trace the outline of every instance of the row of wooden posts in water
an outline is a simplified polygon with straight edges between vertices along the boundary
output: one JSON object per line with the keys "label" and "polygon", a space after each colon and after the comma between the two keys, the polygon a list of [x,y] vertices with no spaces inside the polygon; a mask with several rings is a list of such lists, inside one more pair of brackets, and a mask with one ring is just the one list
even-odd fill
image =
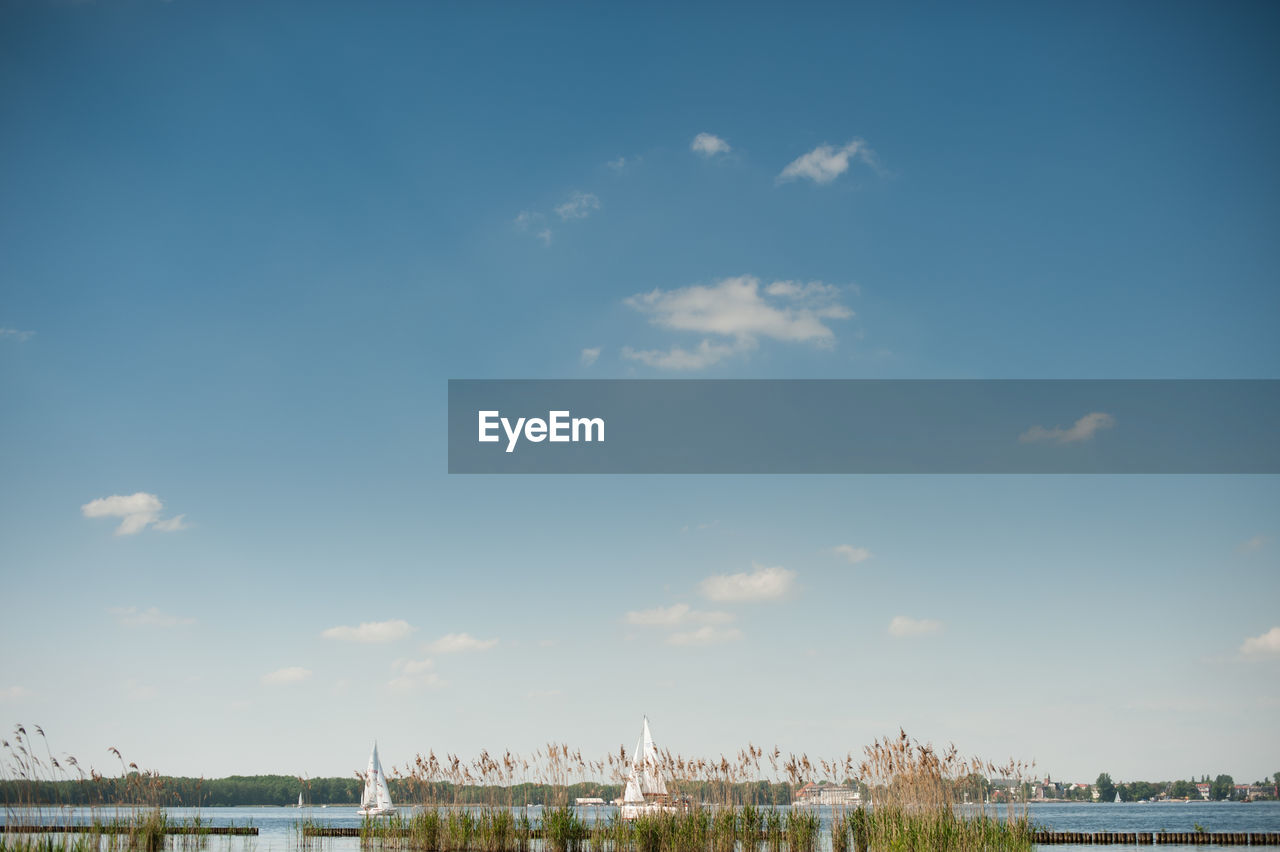
{"label": "row of wooden posts in water", "polygon": [[1280,832],[1085,832],[1039,831],[1034,833],[1034,842],[1038,845],[1166,845],[1175,844],[1179,845],[1198,844],[1274,846],[1280,845]]}

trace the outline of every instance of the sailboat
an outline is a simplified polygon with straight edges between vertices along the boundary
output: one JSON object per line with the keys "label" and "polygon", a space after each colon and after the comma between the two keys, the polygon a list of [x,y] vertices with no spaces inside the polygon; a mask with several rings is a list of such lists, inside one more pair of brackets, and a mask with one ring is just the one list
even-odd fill
{"label": "sailboat", "polygon": [[1121,803],[1122,800],[1119,792],[1118,789],[1115,795],[1114,802],[1115,803]]}
{"label": "sailboat", "polygon": [[621,803],[620,815],[623,820],[631,820],[643,815],[679,811],[678,806],[672,802],[664,780],[659,770],[660,758],[652,737],[648,721],[645,715],[641,735],[633,752]]}
{"label": "sailboat", "polygon": [[391,800],[385,776],[379,759],[376,742],[375,742],[365,774],[360,807],[357,813],[362,816],[378,816],[395,814],[395,809]]}
{"label": "sailboat", "polygon": [[299,794],[298,802],[296,806],[298,808],[303,808],[303,795],[301,791]]}

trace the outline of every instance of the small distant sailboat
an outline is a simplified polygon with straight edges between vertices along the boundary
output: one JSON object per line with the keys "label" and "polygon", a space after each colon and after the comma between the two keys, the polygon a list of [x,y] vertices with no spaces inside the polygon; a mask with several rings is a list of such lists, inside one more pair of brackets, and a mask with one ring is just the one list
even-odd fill
{"label": "small distant sailboat", "polygon": [[648,721],[645,715],[641,736],[634,749],[621,803],[620,815],[623,820],[631,820],[643,815],[678,811],[679,807],[672,802],[659,768],[660,758],[652,737]]}
{"label": "small distant sailboat", "polygon": [[1118,789],[1115,795],[1114,802],[1115,803],[1121,803],[1121,797],[1119,792]]}
{"label": "small distant sailboat", "polygon": [[365,774],[364,783],[360,807],[357,813],[362,816],[377,816],[390,815],[395,813],[384,773],[379,759],[376,742],[375,742]]}
{"label": "small distant sailboat", "polygon": [[298,808],[304,808],[303,801],[303,795],[301,791],[299,794],[298,802],[296,806]]}

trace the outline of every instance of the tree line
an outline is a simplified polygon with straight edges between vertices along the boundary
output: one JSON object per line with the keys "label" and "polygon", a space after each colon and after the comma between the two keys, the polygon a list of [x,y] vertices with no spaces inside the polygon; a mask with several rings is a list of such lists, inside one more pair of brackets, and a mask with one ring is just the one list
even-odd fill
{"label": "tree line", "polygon": [[[1104,772],[1099,775],[1095,784],[1099,801],[1112,802],[1118,794],[1122,802],[1156,798],[1163,795],[1173,799],[1187,799],[1198,800],[1203,798],[1197,784],[1208,784],[1208,800],[1223,801],[1243,798],[1241,791],[1237,790],[1235,780],[1231,775],[1219,774],[1211,780],[1208,775],[1203,775],[1200,780],[1178,780],[1170,782],[1155,782],[1137,781],[1124,784],[1115,784],[1108,773]],[[1257,781],[1254,786],[1270,786],[1274,788],[1280,786],[1280,771],[1270,778]]]}
{"label": "tree line", "polygon": [[[359,778],[302,778],[285,775],[232,776],[210,779],[131,773],[120,777],[97,776],[78,780],[37,781],[27,780],[0,780],[0,802],[7,806],[50,805],[96,806],[107,805],[138,805],[174,807],[296,806],[300,794],[306,806],[359,804],[363,783]],[[548,805],[572,804],[577,798],[597,797],[609,802],[622,795],[622,785],[585,782],[566,785],[527,783],[506,787],[467,785],[394,777],[387,780],[393,801],[404,804],[475,805]],[[731,801],[737,804],[790,804],[791,788],[786,784],[763,781],[729,784],[681,781],[674,785],[678,794],[696,801]]]}

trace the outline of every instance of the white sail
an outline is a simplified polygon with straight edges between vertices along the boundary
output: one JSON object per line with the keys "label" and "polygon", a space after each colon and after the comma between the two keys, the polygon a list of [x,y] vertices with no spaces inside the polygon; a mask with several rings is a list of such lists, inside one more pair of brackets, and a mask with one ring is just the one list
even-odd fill
{"label": "white sail", "polygon": [[653,740],[646,715],[644,718],[642,738],[643,746],[640,785],[643,794],[653,796],[665,796],[668,792],[663,778],[659,770],[660,758],[655,744]]}
{"label": "white sail", "polygon": [[643,815],[678,811],[678,805],[670,801],[667,788],[660,769],[661,757],[655,744],[645,716],[641,735],[632,753],[621,804],[620,815],[623,820],[634,819]]}
{"label": "white sail", "polygon": [[365,775],[365,782],[361,798],[360,813],[368,815],[390,814],[394,812],[394,807],[392,803],[384,772],[382,768],[375,743],[370,756],[369,762]]}
{"label": "white sail", "polygon": [[641,768],[644,751],[644,738],[643,733],[633,751],[630,770],[628,773],[623,795],[623,802],[627,804],[636,804],[644,802],[644,795],[642,787],[642,773]]}
{"label": "white sail", "polygon": [[297,807],[302,809],[303,805],[303,796],[302,792],[300,792]]}

